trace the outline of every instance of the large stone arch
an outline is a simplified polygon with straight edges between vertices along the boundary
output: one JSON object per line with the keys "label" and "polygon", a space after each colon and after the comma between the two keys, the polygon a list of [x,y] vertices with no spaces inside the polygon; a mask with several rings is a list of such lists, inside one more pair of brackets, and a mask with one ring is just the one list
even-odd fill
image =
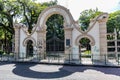
{"label": "large stone arch", "polygon": [[72,25],[73,25],[75,21],[74,21],[72,16],[68,9],[64,7],[59,5],[54,5],[56,6],[52,6],[47,8],[43,11],[42,12],[39,16],[37,24],[36,23],[38,34],[38,40],[36,41],[43,41],[44,43],[42,48],[44,49],[42,49],[44,53],[45,49],[46,49],[46,22],[49,17],[54,14],[58,14],[62,16],[63,16],[64,20],[64,37],[65,37],[64,41],[65,45],[64,43],[65,51],[65,53],[68,53],[67,50],[66,46],[67,47],[66,43],[69,38],[70,42],[70,46],[72,43],[72,29],[73,31]]}
{"label": "large stone arch", "polygon": [[64,7],[59,5],[54,5],[56,6],[52,6],[47,8],[43,11],[42,12],[39,16],[37,23],[37,27],[44,27],[46,24],[47,19],[52,15],[55,14],[59,14],[63,16],[65,23],[64,22],[64,27],[71,27],[71,25],[72,25],[74,21],[72,16],[70,12],[68,11],[70,10]]}

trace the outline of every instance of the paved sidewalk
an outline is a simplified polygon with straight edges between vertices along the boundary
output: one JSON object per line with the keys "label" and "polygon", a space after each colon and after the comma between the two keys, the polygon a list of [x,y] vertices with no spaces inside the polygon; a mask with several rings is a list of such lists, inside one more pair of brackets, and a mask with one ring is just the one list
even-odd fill
{"label": "paved sidewalk", "polygon": [[0,80],[120,80],[120,68],[101,67],[97,67],[83,66],[70,66],[54,65],[42,64],[26,63],[12,63],[4,62],[0,62]]}

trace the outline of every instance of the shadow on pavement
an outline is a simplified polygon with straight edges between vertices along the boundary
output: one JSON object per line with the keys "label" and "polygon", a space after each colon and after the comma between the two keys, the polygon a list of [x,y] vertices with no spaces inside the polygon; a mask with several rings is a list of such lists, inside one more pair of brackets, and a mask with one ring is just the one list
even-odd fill
{"label": "shadow on pavement", "polygon": [[[51,72],[47,71],[49,72],[46,71],[44,72],[37,70],[39,71],[34,71],[29,68],[37,65],[40,65],[35,63],[13,63],[15,64],[15,68],[11,71],[16,75],[18,75],[24,77],[33,78],[48,79],[59,78],[66,77],[76,72],[85,73],[89,72],[87,73],[91,74],[92,73],[88,71],[93,71],[93,72],[95,71],[94,75],[95,74],[100,73],[101,75],[101,72],[104,76],[104,74],[120,76],[120,68],[104,67],[100,67],[84,66],[64,66],[64,65],[59,68],[58,67],[58,71]],[[12,64],[11,63],[7,62],[0,62],[0,65]],[[46,65],[45,66],[47,65],[49,69],[49,65],[45,64]],[[44,64],[40,64],[41,65],[45,65]],[[56,64],[55,66],[57,66]],[[37,68],[39,68],[38,66]]]}
{"label": "shadow on pavement", "polygon": [[94,70],[94,71],[106,74],[113,75],[120,76],[120,68],[108,67],[96,67],[92,66],[94,67],[90,66],[75,66],[71,67],[73,66],[67,66],[69,67],[64,67],[65,70],[75,73],[73,72],[82,72],[83,73],[88,70]]}
{"label": "shadow on pavement", "polygon": [[37,65],[35,64],[29,64],[25,63],[19,64],[19,63],[14,65],[17,67],[14,69],[13,70],[14,75],[15,74],[23,77],[36,78],[48,79],[55,78],[60,78],[68,76],[73,73],[68,71],[67,71],[63,69],[64,67],[63,65],[63,67],[58,70],[60,71],[52,72],[46,72],[48,71],[44,72],[39,72],[31,70],[30,67]]}

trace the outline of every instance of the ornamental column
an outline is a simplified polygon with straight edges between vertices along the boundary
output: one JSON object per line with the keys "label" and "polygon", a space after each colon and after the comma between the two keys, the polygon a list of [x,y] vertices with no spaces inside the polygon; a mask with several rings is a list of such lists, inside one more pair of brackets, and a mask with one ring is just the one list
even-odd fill
{"label": "ornamental column", "polygon": [[69,27],[65,27],[64,30],[64,36],[65,34],[64,38],[65,36],[64,42],[65,50],[64,51],[65,55],[67,55],[66,59],[68,60],[69,58],[69,60],[72,59],[72,54],[71,56],[72,52],[72,32],[73,28]]}
{"label": "ornamental column", "polygon": [[107,20],[107,17],[103,17],[102,19],[98,20],[99,24],[99,29],[100,39],[99,37],[100,41],[100,55],[101,55],[100,59],[103,60],[105,59],[105,56],[103,56],[107,54],[107,29],[105,28],[107,28],[106,24]]}
{"label": "ornamental column", "polygon": [[41,29],[37,30],[37,45],[38,55],[41,57],[39,58],[44,58],[45,57],[46,45],[46,29],[44,28],[39,28]]}
{"label": "ornamental column", "polygon": [[14,55],[15,59],[18,59],[19,55],[20,43],[20,31],[21,25],[20,24],[16,24],[14,25],[15,37],[15,50]]}

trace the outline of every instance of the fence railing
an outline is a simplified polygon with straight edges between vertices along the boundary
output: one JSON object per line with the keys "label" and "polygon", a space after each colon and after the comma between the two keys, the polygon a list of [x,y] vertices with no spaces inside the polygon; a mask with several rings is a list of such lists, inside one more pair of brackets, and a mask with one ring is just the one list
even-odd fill
{"label": "fence railing", "polygon": [[107,65],[116,66],[120,66],[120,53],[114,54],[116,53],[109,53],[111,54],[107,53],[109,54],[97,55],[91,54],[87,55],[71,54],[64,54],[60,53],[52,54],[44,54],[46,53],[42,54],[44,53],[40,54],[33,54],[32,56],[28,56],[26,57],[24,53],[22,54],[17,56],[13,54],[11,55],[12,54],[8,54],[0,55],[0,61],[12,61],[27,62],[32,62],[47,63],[56,63],[60,64],[58,63],[67,64],[84,64],[99,65]]}

